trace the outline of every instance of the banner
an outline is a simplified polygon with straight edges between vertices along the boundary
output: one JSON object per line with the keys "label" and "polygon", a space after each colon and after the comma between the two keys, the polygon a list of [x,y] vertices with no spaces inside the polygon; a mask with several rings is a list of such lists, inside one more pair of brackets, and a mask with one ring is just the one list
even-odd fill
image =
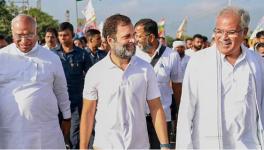
{"label": "banner", "polygon": [[83,29],[83,33],[84,32],[90,29],[95,29],[97,28],[96,23],[96,16],[94,8],[92,4],[92,0],[88,0],[88,3],[85,8],[82,12],[82,13],[85,17],[86,19],[85,24]]}
{"label": "banner", "polygon": [[165,37],[165,19],[164,18],[162,19],[158,22],[158,33],[159,37]]}
{"label": "banner", "polygon": [[176,39],[181,39],[183,35],[186,31],[187,25],[187,17],[185,17],[181,23],[176,33]]}

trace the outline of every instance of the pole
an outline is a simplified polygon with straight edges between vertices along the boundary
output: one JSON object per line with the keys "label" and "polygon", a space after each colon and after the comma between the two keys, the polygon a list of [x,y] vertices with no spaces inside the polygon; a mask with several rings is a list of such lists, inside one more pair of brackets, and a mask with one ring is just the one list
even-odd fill
{"label": "pole", "polygon": [[232,1],[233,0],[228,0],[228,6],[231,6],[232,4],[231,5]]}
{"label": "pole", "polygon": [[76,31],[77,33],[78,23],[78,4],[77,6],[78,1],[76,0],[75,0],[76,6]]}

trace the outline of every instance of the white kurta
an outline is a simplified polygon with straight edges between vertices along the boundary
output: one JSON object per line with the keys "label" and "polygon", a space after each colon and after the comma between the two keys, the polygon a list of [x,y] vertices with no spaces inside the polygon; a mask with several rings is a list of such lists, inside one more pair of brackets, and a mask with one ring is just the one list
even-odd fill
{"label": "white kurta", "polygon": [[[224,118],[222,111],[222,93],[221,70],[219,66],[221,58],[216,46],[213,46],[202,51],[195,53],[191,58],[187,66],[183,83],[183,89],[181,102],[179,112],[177,128],[177,135],[176,144],[177,148],[182,149],[192,148],[197,149],[197,148],[204,149],[222,149],[226,146],[224,140],[230,137],[223,131],[223,126],[222,122]],[[264,87],[264,80],[263,78],[264,68],[261,57],[255,53],[246,49],[243,45],[242,47],[245,52],[245,58],[247,62],[254,79],[254,84],[255,89],[253,93],[255,97],[253,100],[257,109],[258,120],[254,123],[257,124],[257,133],[259,141],[263,148],[263,142],[264,101],[263,89]],[[246,145],[246,141],[238,141]],[[239,147],[233,146],[234,149]]]}
{"label": "white kurta", "polygon": [[25,149],[38,149],[53,148],[51,149],[65,148],[64,139],[58,121],[58,106],[63,114],[63,118],[70,118],[70,103],[68,98],[66,81],[62,66],[59,57],[37,44],[35,46],[29,53],[23,53],[16,48],[15,44],[11,44],[0,51],[0,121],[0,148]]}
{"label": "white kurta", "polygon": [[97,110],[95,118],[96,122],[95,127],[95,133],[94,146],[100,149],[149,149],[149,142],[146,123],[145,112],[145,104],[146,100],[152,100],[160,96],[160,93],[157,84],[155,74],[151,65],[135,56],[132,57],[128,66],[124,71],[112,63],[109,54],[106,57],[89,69],[86,75],[83,97],[89,100],[97,100]]}

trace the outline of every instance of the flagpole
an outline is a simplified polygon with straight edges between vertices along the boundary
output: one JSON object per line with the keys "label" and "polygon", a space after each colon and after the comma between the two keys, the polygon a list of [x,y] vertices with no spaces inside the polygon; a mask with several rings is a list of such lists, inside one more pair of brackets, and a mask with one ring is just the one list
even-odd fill
{"label": "flagpole", "polygon": [[232,0],[228,0],[228,6],[232,6],[231,5]]}
{"label": "flagpole", "polygon": [[75,0],[76,8],[76,30],[77,32],[78,24],[78,4],[77,6],[78,1],[76,0]]}

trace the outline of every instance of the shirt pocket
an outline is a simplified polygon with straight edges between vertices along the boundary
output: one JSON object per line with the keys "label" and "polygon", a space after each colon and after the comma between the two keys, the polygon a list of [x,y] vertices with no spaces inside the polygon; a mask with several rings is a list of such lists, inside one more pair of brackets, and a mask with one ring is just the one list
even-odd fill
{"label": "shirt pocket", "polygon": [[165,66],[167,65],[163,65],[165,64],[161,62],[161,63],[156,64],[158,65],[156,69],[155,70],[158,83],[159,82],[168,82],[169,80],[169,69]]}

